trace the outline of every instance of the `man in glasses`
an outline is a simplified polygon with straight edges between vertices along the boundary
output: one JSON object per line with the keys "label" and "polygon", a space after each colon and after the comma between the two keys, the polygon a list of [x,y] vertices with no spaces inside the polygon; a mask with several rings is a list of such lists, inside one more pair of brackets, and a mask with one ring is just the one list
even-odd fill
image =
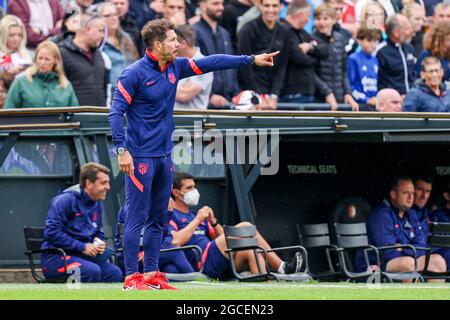
{"label": "man in glasses", "polygon": [[442,81],[443,80],[444,72],[440,60],[435,57],[426,57],[421,64],[421,79],[417,81],[415,87],[407,94],[402,111],[421,112],[450,112],[450,95]]}

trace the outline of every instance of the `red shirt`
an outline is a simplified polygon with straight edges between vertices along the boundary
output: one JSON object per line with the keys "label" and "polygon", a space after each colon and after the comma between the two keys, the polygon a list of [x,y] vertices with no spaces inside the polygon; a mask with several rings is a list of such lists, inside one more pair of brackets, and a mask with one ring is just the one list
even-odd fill
{"label": "red shirt", "polygon": [[354,23],[356,22],[356,18],[355,5],[353,1],[349,0],[344,0],[344,6],[342,18],[342,22],[345,23]]}

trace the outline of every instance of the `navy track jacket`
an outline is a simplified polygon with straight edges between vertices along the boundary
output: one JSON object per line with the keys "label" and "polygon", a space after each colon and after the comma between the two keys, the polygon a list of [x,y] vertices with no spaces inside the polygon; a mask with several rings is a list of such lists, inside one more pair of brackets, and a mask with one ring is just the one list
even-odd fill
{"label": "navy track jacket", "polygon": [[[212,71],[240,67],[251,64],[251,56],[237,56],[218,54],[198,59],[178,58],[168,64],[161,70],[157,59],[147,50],[145,56],[125,69],[119,78],[115,92],[109,116],[113,142],[116,148],[126,147],[133,157],[159,157],[171,154],[172,146],[171,136],[174,129],[173,112],[177,84],[180,79]],[[123,126],[123,116],[126,112],[127,126],[126,137]]]}
{"label": "navy track jacket", "polygon": [[53,198],[48,212],[45,224],[44,241],[41,247],[43,249],[54,247],[58,247],[67,251],[67,253],[72,252],[82,253],[85,249],[85,243],[92,243],[94,238],[97,237],[104,240],[105,236],[103,230],[101,202],[92,200],[78,184],[65,190],[60,194]]}

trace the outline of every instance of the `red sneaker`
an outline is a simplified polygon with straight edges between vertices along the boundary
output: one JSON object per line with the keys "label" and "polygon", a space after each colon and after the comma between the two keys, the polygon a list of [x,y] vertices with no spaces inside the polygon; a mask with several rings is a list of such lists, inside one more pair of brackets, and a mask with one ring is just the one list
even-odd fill
{"label": "red sneaker", "polygon": [[141,274],[137,272],[125,279],[123,289],[124,291],[133,290],[152,290],[149,286],[144,283],[144,279],[142,274]]}
{"label": "red sneaker", "polygon": [[168,284],[167,277],[166,279],[165,273],[160,273],[158,270],[155,275],[151,277],[147,278],[144,278],[144,282],[149,288],[157,290],[180,290]]}

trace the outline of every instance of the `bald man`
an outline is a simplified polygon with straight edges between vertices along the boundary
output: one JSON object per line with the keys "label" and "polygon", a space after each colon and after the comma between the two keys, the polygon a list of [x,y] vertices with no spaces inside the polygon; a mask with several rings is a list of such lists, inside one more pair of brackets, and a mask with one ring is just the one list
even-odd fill
{"label": "bald man", "polygon": [[398,91],[390,88],[386,88],[379,91],[376,97],[376,111],[381,112],[401,112],[402,108],[402,102],[403,104],[402,98]]}

